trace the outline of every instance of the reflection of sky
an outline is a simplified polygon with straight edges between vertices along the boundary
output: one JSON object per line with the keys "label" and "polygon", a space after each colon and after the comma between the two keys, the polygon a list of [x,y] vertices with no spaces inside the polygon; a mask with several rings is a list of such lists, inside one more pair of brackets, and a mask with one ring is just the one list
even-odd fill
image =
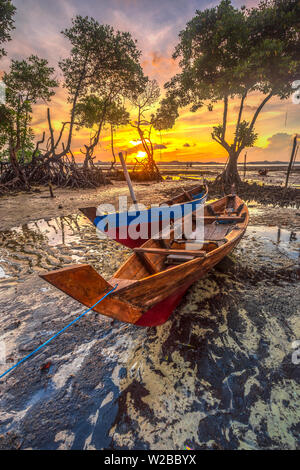
{"label": "reflection of sky", "polygon": [[[16,29],[13,33],[13,41],[7,45],[8,56],[2,60],[1,68],[8,69],[10,58],[19,58],[35,54],[47,58],[57,71],[57,77],[61,78],[56,62],[68,55],[69,45],[59,32],[70,25],[71,18],[77,14],[92,16],[101,23],[111,24],[114,28],[130,32],[138,42],[138,46],[142,51],[141,63],[147,75],[158,80],[161,86],[179,70],[177,63],[172,60],[171,56],[178,39],[178,33],[193,16],[197,8],[202,9],[216,5],[219,1],[197,0],[150,0],[88,0],[84,2],[78,0],[13,0],[17,8],[16,21]],[[156,158],[166,160],[203,160],[223,161],[225,155],[221,147],[211,140],[211,127],[221,121],[222,108],[218,104],[213,112],[209,112],[204,109],[192,114],[187,108],[183,110],[174,128],[162,134],[154,136],[154,141],[158,144],[164,144],[165,148],[156,150]],[[292,134],[299,131],[300,105],[294,105],[291,100],[284,101],[274,98],[265,108],[257,123],[256,130],[260,135],[255,148],[248,151],[248,158],[254,160],[289,160]],[[64,91],[60,88],[52,101],[51,109],[55,131],[60,130],[60,122],[66,119],[68,111]],[[119,130],[115,139],[117,149],[132,148],[130,141],[137,138],[134,128],[128,127]],[[46,105],[36,105],[33,123],[37,136],[41,135],[46,126]],[[103,134],[102,145],[97,148],[96,155],[102,159],[111,160],[111,155],[108,129]],[[89,131],[83,130],[74,135],[73,146],[75,155],[80,154],[79,149],[89,138]],[[253,96],[248,99],[244,118],[249,120],[261,96]],[[236,99],[232,104],[229,122],[229,135],[233,133],[233,125],[238,111]],[[257,5],[258,1],[233,1],[236,6],[244,4],[251,6]]]}
{"label": "reflection of sky", "polygon": [[266,257],[270,256],[270,252],[274,250],[289,258],[296,260],[299,259],[300,261],[300,232],[292,232],[288,230],[277,227],[261,226],[248,226],[246,238],[254,237],[258,239],[261,244],[265,247],[266,251]]}

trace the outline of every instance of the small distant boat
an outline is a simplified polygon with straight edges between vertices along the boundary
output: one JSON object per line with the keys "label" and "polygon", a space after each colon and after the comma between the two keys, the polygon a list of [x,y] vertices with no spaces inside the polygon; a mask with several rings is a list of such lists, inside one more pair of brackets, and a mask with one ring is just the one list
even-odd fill
{"label": "small distant boat", "polygon": [[[169,239],[150,239],[140,247],[134,248],[133,253],[108,282],[90,266],[86,264],[72,266],[41,275],[42,278],[86,306],[91,307],[106,293],[117,285],[116,290],[95,307],[95,311],[111,318],[141,326],[155,326],[163,324],[169,317],[181,300],[186,291],[196,280],[200,279],[236,247],[246,230],[249,219],[248,209],[244,202],[236,195],[229,195],[217,201],[205,206],[203,219],[204,225],[204,236],[202,240],[196,239],[190,239],[186,236],[181,239],[176,238],[174,228],[171,232]],[[195,223],[195,214],[190,214],[194,225]],[[193,227],[192,234],[196,233]]]}
{"label": "small distant boat", "polygon": [[[168,207],[151,208],[140,211],[136,210],[128,212],[106,214],[97,212],[97,207],[80,208],[80,210],[99,230],[103,232],[109,237],[130,248],[139,247],[149,239],[161,230],[165,220],[166,223],[170,217],[170,212]],[[206,185],[199,185],[187,191],[184,191],[170,200],[164,201],[161,205],[165,205],[172,206],[176,215],[173,220],[180,218],[189,213],[193,212],[201,205],[205,203],[208,193],[208,189]],[[130,236],[129,225],[133,231],[135,227],[139,226],[139,231],[148,234],[148,237],[135,239]],[[144,231],[142,226],[144,223]]]}
{"label": "small distant boat", "polygon": [[260,176],[267,176],[268,174],[268,169],[266,168],[262,168],[264,169],[259,169],[258,172]]}

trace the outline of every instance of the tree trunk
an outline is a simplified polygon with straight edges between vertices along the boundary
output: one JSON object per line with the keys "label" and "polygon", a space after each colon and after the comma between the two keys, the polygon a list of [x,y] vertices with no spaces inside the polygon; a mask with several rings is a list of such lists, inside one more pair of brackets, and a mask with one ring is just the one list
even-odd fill
{"label": "tree trunk", "polygon": [[116,163],[116,158],[114,148],[114,134],[113,136],[114,129],[112,125],[111,126],[111,148],[113,157],[113,161],[111,163],[110,171],[112,171],[113,170]]}
{"label": "tree trunk", "polygon": [[225,189],[228,189],[232,184],[236,184],[237,186],[241,183],[241,179],[239,174],[237,165],[238,159],[240,152],[231,152],[230,151],[227,165],[223,172],[216,178],[216,182],[220,182],[224,185]]}
{"label": "tree trunk", "polygon": [[21,181],[24,186],[25,191],[30,189],[26,176],[18,162],[15,148],[10,144],[9,150],[10,162],[16,177]]}

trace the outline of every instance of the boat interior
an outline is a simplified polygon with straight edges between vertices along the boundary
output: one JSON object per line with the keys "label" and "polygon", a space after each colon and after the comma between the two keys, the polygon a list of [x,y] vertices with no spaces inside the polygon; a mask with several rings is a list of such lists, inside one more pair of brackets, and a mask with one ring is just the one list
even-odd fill
{"label": "boat interior", "polygon": [[248,213],[247,208],[238,196],[233,195],[229,195],[217,201],[207,204],[204,208],[204,217],[202,211],[202,216],[200,227],[199,236],[197,230],[199,223],[196,219],[196,213],[187,215],[193,220],[188,222],[192,229],[191,234],[185,237],[186,229],[182,237],[176,237],[176,229],[175,225],[169,232],[169,238],[162,238],[162,231],[156,239],[150,239],[141,247],[133,249],[134,253],[122,267],[118,270],[110,281],[114,286],[117,282],[120,288],[124,287],[132,282],[145,278],[186,262],[199,258],[205,259],[206,256],[228,242],[228,238],[233,239],[237,236],[246,224],[246,218]]}
{"label": "boat interior", "polygon": [[169,205],[178,204],[196,200],[196,199],[200,198],[206,194],[207,192],[207,186],[205,185],[198,185],[187,191],[184,190],[184,191],[176,196],[166,201],[165,203]]}
{"label": "boat interior", "polygon": [[[198,185],[188,191],[184,191],[171,199],[164,203],[170,205],[176,204],[185,203],[185,202],[194,201],[204,196],[207,192],[207,185]],[[79,209],[93,224],[97,214],[97,207],[87,207],[85,208],[81,208]],[[104,213],[107,214],[108,212]]]}

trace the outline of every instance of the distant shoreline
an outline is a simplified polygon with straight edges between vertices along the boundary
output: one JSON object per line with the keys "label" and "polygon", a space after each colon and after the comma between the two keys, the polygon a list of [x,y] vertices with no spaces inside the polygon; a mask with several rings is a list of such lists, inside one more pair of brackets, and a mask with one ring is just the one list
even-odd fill
{"label": "distant shoreline", "polygon": [[[191,166],[191,168],[208,166],[223,167],[225,166],[225,162],[201,162],[195,161],[191,162],[187,161],[182,162],[178,161],[174,161],[170,162],[156,162],[159,167],[167,166],[168,167],[173,166],[177,166],[182,167]],[[289,162],[279,161],[273,161],[275,162],[267,161],[259,162],[255,161],[253,162],[247,162],[247,167],[287,167],[289,164]],[[95,165],[102,166],[106,167],[111,165],[111,162],[96,162]],[[132,167],[136,164],[132,163],[127,163],[127,167]],[[294,166],[300,167],[300,162],[294,162]],[[245,163],[241,162],[237,165],[243,168]],[[122,167],[118,162],[116,167]],[[82,165],[81,161],[77,165]]]}

